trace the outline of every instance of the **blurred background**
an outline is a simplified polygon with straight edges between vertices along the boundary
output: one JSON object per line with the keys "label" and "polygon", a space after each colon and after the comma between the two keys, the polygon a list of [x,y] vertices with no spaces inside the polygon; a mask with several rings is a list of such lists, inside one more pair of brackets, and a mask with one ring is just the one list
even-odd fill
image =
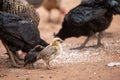
{"label": "blurred background", "polygon": [[[53,8],[51,11],[51,16],[50,16],[52,21],[51,22],[47,22],[49,15],[49,13],[43,5],[40,7],[39,7],[36,9],[37,11],[40,15],[40,20],[39,29],[41,33],[41,37],[44,37],[42,38],[48,41],[48,43],[51,39],[52,37],[53,39],[53,34],[54,32],[57,33],[61,27],[61,25],[65,15],[63,14],[64,15],[61,14],[60,16],[60,12],[59,9],[57,9]],[[66,14],[70,9],[71,9],[78,5],[78,3],[79,5],[81,1],[79,0],[74,0],[76,1],[72,0],[61,0],[61,2],[60,7],[63,8],[64,8]],[[60,19],[59,23],[58,21],[57,23],[57,19]]]}

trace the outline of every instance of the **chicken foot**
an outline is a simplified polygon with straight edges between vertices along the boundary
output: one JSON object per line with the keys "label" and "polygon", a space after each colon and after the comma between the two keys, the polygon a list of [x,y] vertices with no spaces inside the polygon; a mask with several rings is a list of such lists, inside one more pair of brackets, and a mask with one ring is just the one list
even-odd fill
{"label": "chicken foot", "polygon": [[[93,47],[97,48],[101,46],[102,46],[101,40],[103,32],[99,32],[98,37],[97,45],[91,46],[88,47]],[[87,38],[82,44],[80,47],[72,48],[70,49],[72,50],[76,49],[80,49],[85,48],[85,46],[90,39],[92,37],[87,37]]]}
{"label": "chicken foot", "polygon": [[18,67],[19,68],[23,66],[21,65],[19,65],[16,61],[13,54],[15,54],[11,52],[6,44],[3,42],[4,45],[7,51],[10,58],[12,62],[12,64],[14,67]]}
{"label": "chicken foot", "polygon": [[85,46],[90,39],[92,37],[87,37],[85,41],[84,41],[80,47],[72,48],[70,50],[80,49],[85,48]]}
{"label": "chicken foot", "polygon": [[22,65],[24,65],[24,60],[20,58],[17,52],[15,53],[17,54],[14,54],[15,61],[19,64]]}

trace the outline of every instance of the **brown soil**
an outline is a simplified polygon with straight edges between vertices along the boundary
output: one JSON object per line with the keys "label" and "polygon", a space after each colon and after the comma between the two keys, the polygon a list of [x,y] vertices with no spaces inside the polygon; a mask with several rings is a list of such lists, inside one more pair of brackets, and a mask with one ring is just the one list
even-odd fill
{"label": "brown soil", "polygon": [[[113,62],[120,62],[120,16],[115,16],[111,25],[109,29],[106,30],[106,32],[110,33],[109,35],[105,35],[102,40],[102,42],[104,46],[97,49],[93,48],[89,48],[80,50],[72,50],[74,51],[69,50],[70,48],[80,46],[80,44],[84,41],[85,37],[75,38],[70,38],[65,40],[63,44],[63,53],[55,59],[56,60],[51,61],[51,66],[53,66],[53,69],[51,70],[47,70],[43,64],[43,61],[39,61],[36,63],[34,63],[40,67],[37,69],[20,68],[20,69],[12,67],[10,61],[5,53],[6,51],[1,42],[0,43],[0,80],[120,80],[120,66],[110,67],[107,66],[108,63]],[[42,7],[36,10],[40,13],[41,20],[39,26],[40,33],[42,38],[48,42],[50,42],[53,38],[53,33],[55,32],[57,33],[61,27],[61,22],[57,24],[54,22],[56,21],[58,16],[58,11],[53,9],[51,19],[52,17],[53,22],[49,23],[47,22],[47,18],[48,14],[46,10]],[[80,0],[65,0],[62,5],[68,11],[73,7],[78,4]],[[96,39],[92,39],[89,43],[88,45],[94,44],[96,41]],[[65,16],[62,16],[62,20],[63,18]]]}

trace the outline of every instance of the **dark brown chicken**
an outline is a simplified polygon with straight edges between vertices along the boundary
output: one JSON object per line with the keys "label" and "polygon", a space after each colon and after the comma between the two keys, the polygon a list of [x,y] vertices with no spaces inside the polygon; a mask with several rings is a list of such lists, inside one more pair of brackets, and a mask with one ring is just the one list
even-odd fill
{"label": "dark brown chicken", "polygon": [[40,19],[39,14],[38,14],[33,6],[34,5],[29,4],[26,0],[3,0],[3,10],[2,11],[9,13],[14,14],[19,16],[25,20],[33,22],[36,26],[38,26]]}

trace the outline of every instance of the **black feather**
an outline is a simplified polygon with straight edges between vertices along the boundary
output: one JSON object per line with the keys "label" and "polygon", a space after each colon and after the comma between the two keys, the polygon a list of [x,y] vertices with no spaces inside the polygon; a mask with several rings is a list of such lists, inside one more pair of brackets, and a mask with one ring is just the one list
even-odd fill
{"label": "black feather", "polygon": [[37,27],[38,26],[35,26],[32,22],[26,21],[20,18],[19,16],[10,14],[9,13],[1,12],[0,10],[0,38],[3,42],[7,43],[6,44],[12,52],[14,52],[20,50],[25,51],[23,52],[28,52],[37,45],[47,46],[48,44],[47,42],[40,38],[40,33]]}
{"label": "black feather", "polygon": [[36,60],[37,62],[37,56],[34,54],[28,54],[30,55],[27,54],[24,60],[25,64],[24,62],[24,67],[28,64],[33,64]]}

